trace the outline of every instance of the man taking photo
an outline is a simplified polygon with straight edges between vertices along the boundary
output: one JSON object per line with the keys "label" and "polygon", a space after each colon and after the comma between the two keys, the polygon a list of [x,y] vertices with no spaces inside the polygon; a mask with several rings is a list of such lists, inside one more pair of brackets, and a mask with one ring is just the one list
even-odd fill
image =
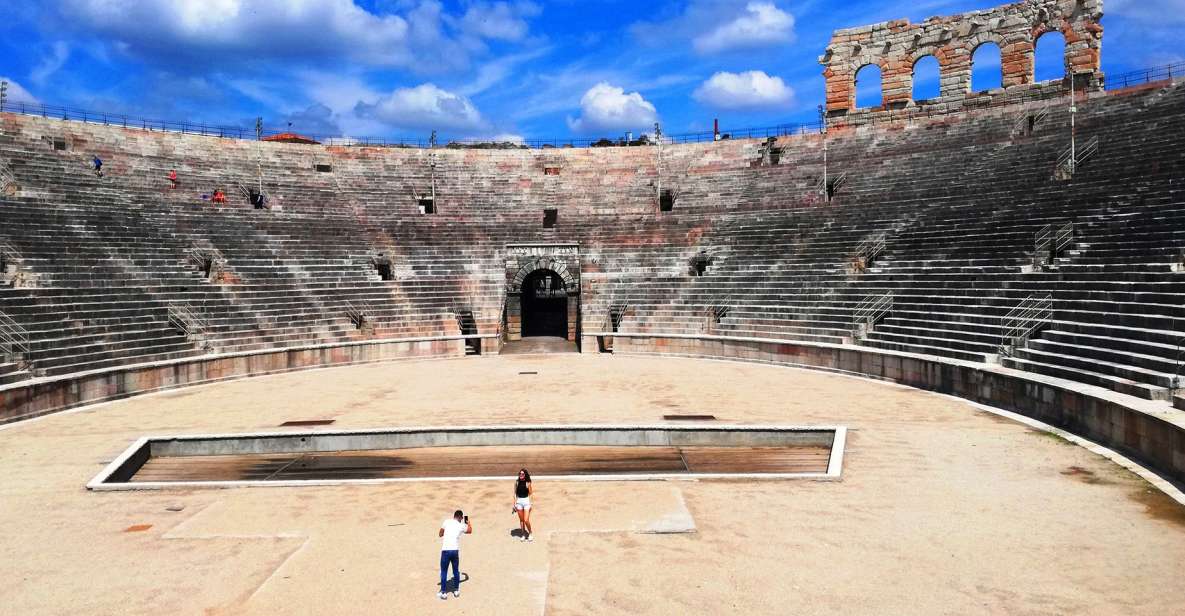
{"label": "man taking photo", "polygon": [[464,515],[462,510],[456,510],[452,519],[447,519],[442,523],[438,536],[443,538],[440,562],[440,589],[437,597],[442,600],[446,599],[446,585],[448,568],[451,562],[454,577],[453,596],[459,597],[459,585],[461,580],[459,568],[459,543],[461,534],[472,534],[473,530],[468,518]]}

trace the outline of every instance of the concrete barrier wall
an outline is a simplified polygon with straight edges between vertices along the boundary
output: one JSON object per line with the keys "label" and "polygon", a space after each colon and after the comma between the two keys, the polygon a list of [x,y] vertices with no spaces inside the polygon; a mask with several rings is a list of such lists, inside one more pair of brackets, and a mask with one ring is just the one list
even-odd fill
{"label": "concrete barrier wall", "polygon": [[511,446],[705,446],[767,447],[798,446],[831,447],[837,430],[832,427],[729,426],[560,426],[466,427],[445,429],[415,428],[357,431],[327,431],[169,437],[152,437],[147,442],[152,457],[301,453],[380,450],[435,447]]}
{"label": "concrete barrier wall", "polygon": [[[465,353],[465,337],[434,337],[369,341],[331,345],[322,345],[222,355],[136,365],[23,382],[0,388],[0,424],[16,421],[85,405],[181,387],[298,370],[415,358],[440,357],[463,357]],[[497,353],[497,338],[483,336],[483,352]]]}
{"label": "concrete barrier wall", "polygon": [[[740,338],[617,334],[612,337],[614,354],[665,355],[752,361],[840,372],[887,381],[954,396],[1021,414],[1057,427],[1130,456],[1153,471],[1178,484],[1185,484],[1185,415],[1167,404],[1145,401],[1095,387],[994,366],[859,347]],[[597,334],[586,335],[583,348],[597,350]]]}

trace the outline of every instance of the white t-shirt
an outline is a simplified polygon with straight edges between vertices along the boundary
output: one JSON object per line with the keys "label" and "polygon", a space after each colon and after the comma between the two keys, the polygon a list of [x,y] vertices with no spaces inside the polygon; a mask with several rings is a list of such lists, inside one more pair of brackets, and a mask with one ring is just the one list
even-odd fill
{"label": "white t-shirt", "polygon": [[468,525],[463,522],[458,521],[453,518],[448,518],[442,523],[441,527],[444,531],[442,542],[442,551],[455,550],[459,550],[459,540],[461,535],[465,533]]}

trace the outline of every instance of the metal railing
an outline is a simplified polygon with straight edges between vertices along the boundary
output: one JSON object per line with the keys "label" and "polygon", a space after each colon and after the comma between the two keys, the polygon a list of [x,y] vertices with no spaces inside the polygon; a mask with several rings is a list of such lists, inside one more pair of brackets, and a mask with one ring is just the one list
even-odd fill
{"label": "metal railing", "polygon": [[1,192],[7,189],[9,185],[16,184],[16,179],[14,174],[6,162],[0,161],[0,192]]}
{"label": "metal railing", "polygon": [[1177,337],[1174,375],[1171,384],[1172,393],[1180,393],[1185,386],[1185,356],[1185,333]]}
{"label": "metal railing", "polygon": [[1079,165],[1098,153],[1099,149],[1099,137],[1096,135],[1090,139],[1082,146],[1078,150],[1076,155],[1075,166]]}
{"label": "metal railing", "polygon": [[726,318],[731,310],[731,305],[733,300],[732,296],[729,296],[721,302],[706,307],[704,311],[705,321],[704,325],[701,329],[704,331],[711,332],[715,326],[720,324],[723,319]]}
{"label": "metal railing", "polygon": [[837,175],[826,177],[820,177],[817,183],[817,187],[822,194],[829,200],[845,185],[848,179],[848,175],[845,171]]}
{"label": "metal railing", "polygon": [[21,254],[16,247],[6,240],[0,240],[0,257],[2,257],[6,260],[15,261],[21,259]]}
{"label": "metal railing", "polygon": [[168,323],[189,336],[196,336],[204,334],[209,328],[209,318],[198,309],[184,302],[171,302],[168,306]]}
{"label": "metal railing", "polygon": [[345,315],[354,323],[356,328],[361,329],[368,325],[373,325],[373,317],[374,311],[369,302],[363,299],[356,299],[354,300],[346,300],[343,307]]}
{"label": "metal railing", "polygon": [[1056,258],[1066,248],[1072,243],[1075,233],[1075,223],[1071,222],[1066,222],[1054,231],[1051,241],[1051,258]]}
{"label": "metal railing", "polygon": [[477,335],[477,326],[473,310],[470,308],[454,305],[453,311],[457,324],[460,335]]}
{"label": "metal railing", "polygon": [[1050,111],[1049,105],[1045,105],[1034,111],[1030,109],[1026,109],[1017,120],[1014,124],[1013,130],[1013,134],[1019,133],[1028,134],[1047,117]]}
{"label": "metal railing", "polygon": [[1116,75],[1107,75],[1105,79],[1107,89],[1120,89],[1142,84],[1168,80],[1171,81],[1185,76],[1185,61],[1153,67]]}
{"label": "metal railing", "polygon": [[1056,165],[1056,170],[1068,173],[1072,175],[1080,165],[1099,152],[1099,137],[1096,135],[1080,146],[1076,148],[1073,144],[1067,146],[1059,156]]}
{"label": "metal railing", "polygon": [[864,239],[856,248],[853,258],[860,259],[864,259],[864,264],[869,264],[877,257],[883,253],[887,246],[886,235],[882,233],[872,237]]}
{"label": "metal railing", "polygon": [[31,343],[28,331],[9,315],[0,310],[0,356],[7,356],[13,358],[18,358],[28,362],[31,354]]}
{"label": "metal railing", "polygon": [[1055,258],[1067,247],[1072,244],[1075,233],[1075,222],[1066,222],[1056,226],[1052,223],[1044,226],[1034,233],[1034,244],[1033,263],[1036,268],[1050,262]]}
{"label": "metal railing", "polygon": [[1030,295],[1005,315],[1001,320],[1003,331],[999,348],[1000,355],[1008,355],[1027,342],[1036,331],[1051,322],[1053,314],[1053,299],[1049,293],[1043,296]]}
{"label": "metal railing", "polygon": [[[152,119],[140,116],[21,101],[0,103],[0,111],[40,117],[149,130],[239,139],[265,138],[300,130],[287,127],[280,129],[263,129],[257,133],[256,128],[187,121]],[[662,136],[662,143],[694,143],[720,140],[766,138],[818,133],[825,128],[821,121],[782,124],[757,128],[746,128],[717,132],[705,131]],[[622,146],[651,146],[657,143],[649,139],[601,138],[570,138],[519,139],[500,143],[487,139],[455,139],[440,147],[539,148]],[[399,137],[381,138],[315,134],[301,132],[302,136],[327,145],[374,147],[426,148],[437,147],[435,139],[420,137]],[[1054,87],[1009,90],[1002,96],[970,97],[963,102],[963,108],[968,110],[1001,107],[1058,97],[1065,93],[1065,87]],[[835,118],[827,122],[830,126],[888,124],[921,118],[938,117],[949,114],[942,106],[921,104],[900,112],[889,111],[847,118]],[[1120,89],[1143,84],[1175,79],[1185,75],[1185,62],[1178,62],[1105,77],[1105,89]]]}
{"label": "metal railing", "polygon": [[884,294],[868,296],[856,306],[852,316],[852,329],[854,337],[861,337],[867,334],[875,324],[885,317],[892,310],[894,303],[894,296],[892,292]]}
{"label": "metal railing", "polygon": [[612,302],[611,300],[606,316],[606,330],[612,332],[618,332],[627,312],[629,309],[629,304],[624,302]]}

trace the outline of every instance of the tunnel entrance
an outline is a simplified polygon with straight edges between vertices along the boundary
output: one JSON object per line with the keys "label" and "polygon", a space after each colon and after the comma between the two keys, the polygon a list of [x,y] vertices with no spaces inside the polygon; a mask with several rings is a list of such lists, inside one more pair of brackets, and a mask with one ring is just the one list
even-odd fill
{"label": "tunnel entrance", "polygon": [[542,269],[531,273],[524,281],[522,287],[522,337],[542,336],[568,338],[568,295],[562,277],[554,271],[547,269]]}

